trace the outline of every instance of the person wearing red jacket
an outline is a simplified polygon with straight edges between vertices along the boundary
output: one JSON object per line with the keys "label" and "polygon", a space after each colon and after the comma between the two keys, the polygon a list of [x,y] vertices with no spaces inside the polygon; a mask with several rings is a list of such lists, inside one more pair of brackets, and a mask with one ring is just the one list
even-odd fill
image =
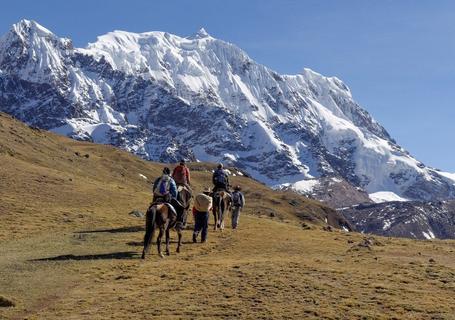
{"label": "person wearing red jacket", "polygon": [[185,186],[189,189],[190,184],[191,186],[190,176],[190,172],[188,168],[185,164],[185,160],[182,159],[177,167],[175,167],[172,174],[172,178],[173,178],[177,185],[181,185]]}

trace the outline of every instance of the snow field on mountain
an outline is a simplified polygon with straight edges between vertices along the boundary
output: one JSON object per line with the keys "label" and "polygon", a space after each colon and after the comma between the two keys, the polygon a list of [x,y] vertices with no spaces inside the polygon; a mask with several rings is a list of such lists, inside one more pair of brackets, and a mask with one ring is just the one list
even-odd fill
{"label": "snow field on mountain", "polygon": [[374,201],[376,203],[388,202],[393,201],[409,201],[409,200],[399,196],[396,194],[392,192],[388,191],[381,191],[377,192],[369,194],[370,199]]}
{"label": "snow field on mountain", "polygon": [[[172,162],[183,156],[196,161],[226,161],[248,172],[257,179],[271,186],[286,184],[304,190],[310,187],[307,181],[322,177],[341,177],[355,187],[365,189],[368,193],[389,192],[403,198],[422,199],[455,197],[455,175],[439,172],[422,164],[397,145],[384,129],[363,109],[353,99],[350,89],[337,77],[325,77],[307,68],[297,75],[282,75],[254,61],[241,49],[230,43],[213,38],[204,30],[186,38],[164,32],[135,33],[123,31],[114,31],[102,36],[85,48],[73,48],[68,39],[59,38],[36,23],[23,20],[0,40],[0,79],[18,78],[28,83],[51,85],[49,92],[57,92],[58,96],[46,96],[40,99],[22,98],[19,92],[17,105],[7,105],[8,110],[30,124],[41,123],[42,119],[52,118],[54,126],[43,124],[46,128],[72,137],[116,145],[148,159]],[[168,118],[177,118],[173,124]]]}

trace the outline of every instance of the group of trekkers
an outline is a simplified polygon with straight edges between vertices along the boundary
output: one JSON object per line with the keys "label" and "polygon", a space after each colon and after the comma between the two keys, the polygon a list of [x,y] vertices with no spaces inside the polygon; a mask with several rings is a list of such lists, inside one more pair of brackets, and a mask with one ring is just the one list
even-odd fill
{"label": "group of trekkers", "polygon": [[[212,176],[213,189],[206,187],[194,197],[192,212],[194,219],[194,228],[192,240],[196,243],[200,232],[202,244],[207,241],[208,229],[209,213],[213,206],[213,197],[218,192],[224,191],[230,194],[231,200],[231,226],[235,231],[239,222],[240,213],[245,204],[245,199],[238,185],[234,187],[234,191],[230,192],[229,176],[222,163],[219,163]],[[155,180],[153,186],[153,202],[162,201],[175,206],[179,205],[177,199],[179,190],[185,189],[192,193],[191,185],[190,170],[186,165],[185,160],[181,160],[178,166],[175,167],[171,175],[171,171],[167,166],[163,170],[162,175]],[[182,223],[186,225],[186,219],[184,216]]]}

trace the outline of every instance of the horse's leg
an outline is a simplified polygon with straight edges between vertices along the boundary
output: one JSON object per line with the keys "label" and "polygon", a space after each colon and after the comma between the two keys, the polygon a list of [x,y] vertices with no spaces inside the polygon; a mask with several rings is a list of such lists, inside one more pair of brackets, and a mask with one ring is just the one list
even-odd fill
{"label": "horse's leg", "polygon": [[[177,228],[178,238],[178,243],[176,251],[178,254],[180,251],[180,249],[182,237],[182,230],[179,226],[179,228]],[[182,227],[183,229],[183,226]]]}
{"label": "horse's leg", "polygon": [[216,230],[216,224],[217,220],[216,215],[216,209],[215,202],[212,207],[212,211],[214,219],[214,230]]}
{"label": "horse's leg", "polygon": [[221,229],[222,215],[222,200],[221,195],[218,195],[217,200],[216,198],[217,215],[217,221],[216,226]]}
{"label": "horse's leg", "polygon": [[220,212],[220,228],[222,232],[224,228],[224,216],[225,206],[225,202],[223,198],[221,201],[219,212]]}
{"label": "horse's leg", "polygon": [[147,212],[146,217],[146,232],[144,238],[144,247],[142,255],[142,259],[145,259],[145,254],[148,254],[150,250],[150,244],[152,240],[155,228],[155,218],[156,212],[155,208],[153,208]]}
{"label": "horse's leg", "polygon": [[166,240],[166,255],[170,256],[169,244],[170,246],[170,229],[169,224],[166,228],[165,232]]}
{"label": "horse's leg", "polygon": [[164,232],[164,228],[161,226],[160,225],[160,229],[157,239],[157,247],[159,256],[163,258],[164,256],[161,251],[161,240]]}
{"label": "horse's leg", "polygon": [[215,232],[217,230],[218,220],[218,208],[216,207],[213,208],[214,222],[214,228]]}

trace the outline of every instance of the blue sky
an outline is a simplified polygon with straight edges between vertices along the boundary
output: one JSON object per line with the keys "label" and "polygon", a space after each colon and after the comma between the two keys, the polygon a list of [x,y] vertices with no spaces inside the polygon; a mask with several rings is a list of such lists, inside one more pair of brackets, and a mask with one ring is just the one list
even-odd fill
{"label": "blue sky", "polygon": [[219,1],[215,0],[117,1],[22,1],[3,2],[0,14],[0,33],[6,33],[12,24],[23,18],[34,19],[58,35],[72,38],[76,46],[84,46],[89,42],[95,41],[97,36],[116,29],[137,32],[160,30],[184,36],[189,35],[204,27],[213,36],[236,44],[247,52],[255,60],[281,73],[294,74],[307,67],[327,76],[337,76],[350,87],[356,100],[378,120],[401,145],[426,164],[455,173],[455,1],[444,0],[432,1],[386,0],[376,1],[360,0],[356,1],[314,0],[287,1],[283,0],[239,0]]}

